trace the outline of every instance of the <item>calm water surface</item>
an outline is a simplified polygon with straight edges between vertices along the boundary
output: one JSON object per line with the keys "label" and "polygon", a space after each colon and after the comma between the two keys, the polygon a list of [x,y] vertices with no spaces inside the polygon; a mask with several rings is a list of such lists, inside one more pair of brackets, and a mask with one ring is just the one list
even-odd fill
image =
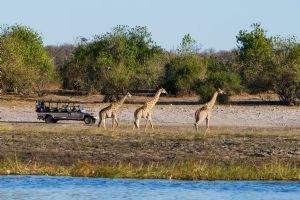
{"label": "calm water surface", "polygon": [[192,199],[219,200],[223,199],[240,200],[252,200],[256,199],[265,200],[300,200],[300,182],[268,182],[246,181],[180,181],[158,180],[113,179],[93,178],[52,177],[42,176],[0,176],[0,200],[15,199],[21,200],[24,199],[28,200],[49,199],[61,200],[78,199],[103,199],[107,200],[122,199],[126,200],[137,199],[152,199],[156,200],[179,199]]}

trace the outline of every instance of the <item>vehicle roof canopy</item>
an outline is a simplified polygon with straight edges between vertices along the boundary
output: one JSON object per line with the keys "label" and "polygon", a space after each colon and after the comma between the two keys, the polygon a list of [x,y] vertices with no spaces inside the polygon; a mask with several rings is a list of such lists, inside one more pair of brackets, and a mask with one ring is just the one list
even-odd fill
{"label": "vehicle roof canopy", "polygon": [[77,101],[66,99],[37,99],[36,102],[40,102],[51,103],[81,103],[83,102]]}

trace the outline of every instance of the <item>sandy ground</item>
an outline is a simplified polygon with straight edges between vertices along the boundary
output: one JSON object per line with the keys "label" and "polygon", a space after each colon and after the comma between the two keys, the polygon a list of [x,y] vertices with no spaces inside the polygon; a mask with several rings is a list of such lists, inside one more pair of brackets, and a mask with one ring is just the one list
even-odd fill
{"label": "sandy ground", "polygon": [[[278,106],[224,106],[218,105],[213,108],[212,115],[211,126],[222,126],[245,127],[300,127],[300,107]],[[201,106],[199,105],[158,105],[154,108],[152,117],[154,125],[184,125],[193,126],[195,110]],[[39,122],[36,114],[34,110],[35,102],[16,102],[0,101],[0,122]],[[118,111],[118,115],[120,124],[124,124],[133,125],[133,112],[141,105],[132,105],[126,104]],[[108,104],[87,104],[85,106],[87,110],[97,113]],[[71,122],[74,123],[83,123],[81,122]],[[111,120],[107,120],[109,124]],[[144,120],[140,123],[144,124]],[[205,122],[201,124],[204,126]]]}

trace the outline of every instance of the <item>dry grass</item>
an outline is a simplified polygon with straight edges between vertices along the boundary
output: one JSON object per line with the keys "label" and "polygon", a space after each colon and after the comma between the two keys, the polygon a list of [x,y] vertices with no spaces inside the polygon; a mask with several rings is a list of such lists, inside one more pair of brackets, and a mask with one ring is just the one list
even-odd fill
{"label": "dry grass", "polygon": [[79,124],[70,125],[52,124],[34,124],[30,123],[28,124],[0,124],[0,132],[15,134],[23,134],[38,135],[47,133],[48,134],[58,134],[56,135],[69,134],[92,135],[99,134],[118,138],[127,137],[137,137],[141,138],[145,137],[149,138],[166,139],[179,139],[189,140],[211,138],[217,138],[225,136],[245,137],[276,136],[295,137],[299,136],[300,128],[297,127],[293,128],[261,128],[239,127],[211,127],[209,132],[205,135],[203,134],[205,130],[205,127],[200,127],[200,131],[197,134],[192,126],[157,126],[154,131],[150,128],[146,131],[142,128],[139,130],[133,130],[131,126],[122,126],[117,128],[113,131],[110,127],[106,130],[96,127],[96,125],[90,126],[83,125]]}
{"label": "dry grass", "polygon": [[238,165],[230,165],[226,166],[222,165],[209,165],[204,163],[193,161],[187,162],[163,164],[133,165],[126,163],[121,163],[113,165],[93,165],[86,162],[80,162],[68,167],[49,165],[50,164],[44,165],[36,163],[21,163],[16,160],[8,159],[8,160],[0,162],[0,175],[40,175],[65,176],[88,177],[119,178],[129,178],[152,179],[168,179],[191,180],[287,180],[300,181],[300,168],[298,167],[287,164],[275,162],[266,164],[260,166]]}

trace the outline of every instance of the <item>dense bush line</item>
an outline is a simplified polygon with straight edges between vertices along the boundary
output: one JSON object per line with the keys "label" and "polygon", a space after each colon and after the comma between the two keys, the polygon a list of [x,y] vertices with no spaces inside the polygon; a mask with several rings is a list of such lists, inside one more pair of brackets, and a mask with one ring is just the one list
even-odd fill
{"label": "dense bush line", "polygon": [[288,104],[295,102],[300,89],[300,44],[297,42],[295,37],[286,38],[274,37],[267,37],[266,32],[261,26],[260,24],[253,24],[252,26],[253,30],[251,32],[245,31],[241,31],[237,37],[238,44],[240,55],[240,71],[239,73],[243,81],[243,83],[249,91],[254,93],[259,92],[264,92],[270,90],[276,93],[282,101]]}
{"label": "dense bush line", "polygon": [[222,88],[227,91],[227,95],[220,97],[219,101],[226,103],[230,95],[243,91],[253,93],[271,91],[276,93],[281,100],[287,104],[292,104],[299,101],[300,86],[300,45],[295,37],[284,38],[279,36],[273,37],[267,37],[266,32],[259,24],[252,24],[252,30],[241,30],[237,36],[237,49],[217,52],[211,51],[201,51],[196,41],[188,34],[184,36],[177,50],[173,52],[165,51],[153,41],[151,34],[146,27],[115,26],[111,32],[95,36],[91,41],[83,38],[74,45],[48,46],[44,48],[40,34],[28,27],[19,25],[3,26],[0,33],[0,65],[1,81],[4,91],[12,91],[24,93],[38,92],[52,84],[58,84],[67,89],[83,90],[94,93],[108,94],[108,100],[130,90],[156,88],[163,85],[171,94],[178,96],[183,95],[198,94],[202,102],[206,102],[217,88]]}
{"label": "dense bush line", "polygon": [[94,91],[113,95],[122,94],[130,90],[142,88],[150,88],[157,87],[162,74],[165,56],[162,49],[152,41],[151,35],[145,27],[140,27],[130,28],[126,26],[117,26],[109,33],[101,35],[95,36],[93,40],[89,42],[83,41],[79,43],[74,52],[74,55],[64,65],[60,66],[60,73],[63,79],[63,87],[71,89],[81,89],[93,92]]}
{"label": "dense bush line", "polygon": [[41,36],[30,28],[25,26],[13,25],[15,26],[2,26],[0,36],[0,58],[1,84],[4,91],[13,91],[25,94],[27,94],[32,91],[39,93],[43,89],[48,87],[55,78],[53,64],[49,58],[47,53],[43,46]]}

